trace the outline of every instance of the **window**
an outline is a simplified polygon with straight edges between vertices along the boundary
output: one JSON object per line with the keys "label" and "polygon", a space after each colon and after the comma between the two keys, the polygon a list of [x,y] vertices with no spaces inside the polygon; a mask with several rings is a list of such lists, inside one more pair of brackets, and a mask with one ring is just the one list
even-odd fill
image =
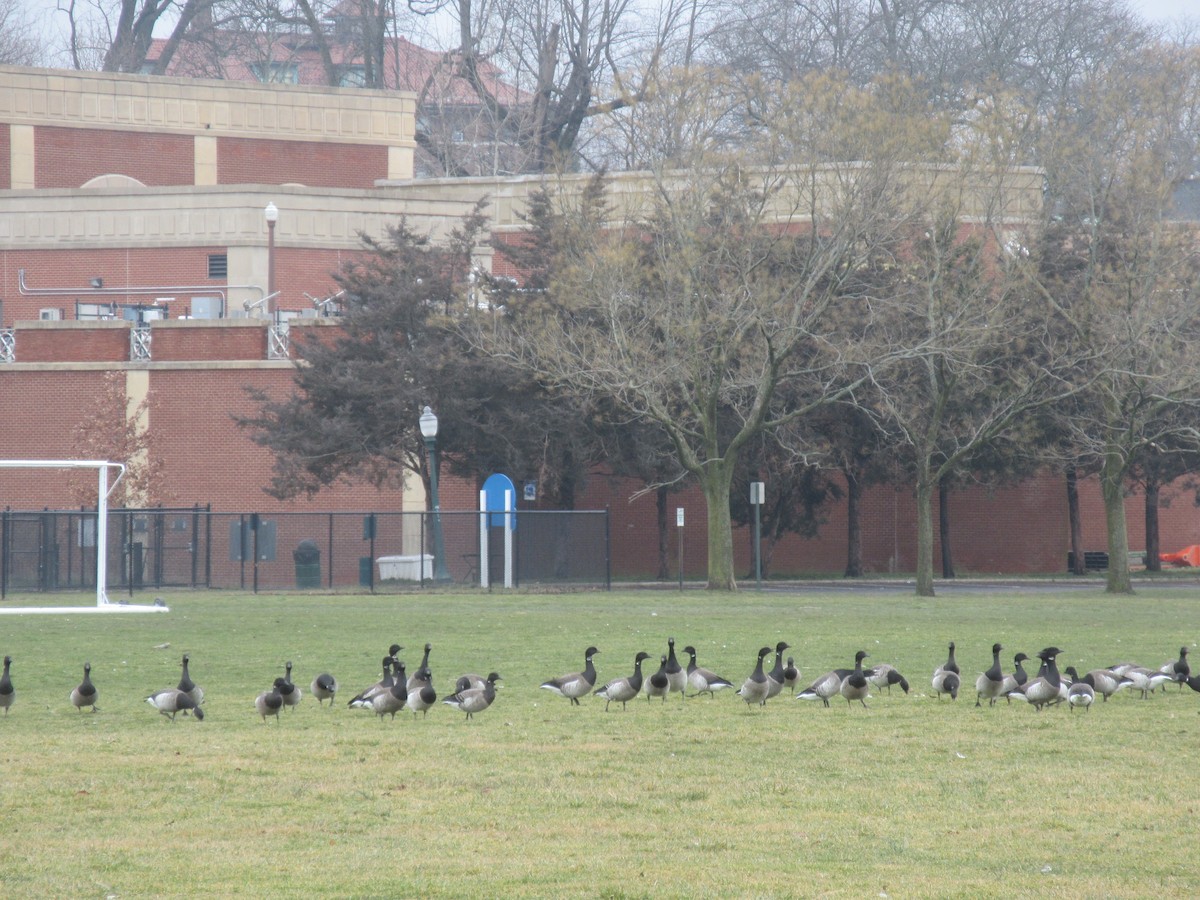
{"label": "window", "polygon": [[254,75],[260,82],[267,83],[298,84],[298,66],[293,63],[253,63],[250,67]]}
{"label": "window", "polygon": [[208,278],[213,279],[223,279],[227,278],[228,272],[228,259],[226,253],[208,255]]}
{"label": "window", "polygon": [[365,67],[356,65],[346,65],[341,67],[339,79],[339,85],[343,87],[364,87],[366,83]]}

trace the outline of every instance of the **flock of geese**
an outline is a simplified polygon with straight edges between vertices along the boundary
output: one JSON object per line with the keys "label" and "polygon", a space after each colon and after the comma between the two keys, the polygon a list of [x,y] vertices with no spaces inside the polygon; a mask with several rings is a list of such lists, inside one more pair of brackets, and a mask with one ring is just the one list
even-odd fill
{"label": "flock of geese", "polygon": [[[1187,646],[1180,647],[1179,656],[1154,670],[1131,663],[1120,663],[1080,675],[1072,665],[1060,673],[1056,663],[1061,650],[1051,646],[1035,654],[1042,666],[1032,678],[1022,666],[1031,657],[1019,652],[1014,657],[1014,671],[1005,674],[999,658],[1003,648],[998,642],[992,646],[992,665],[975,679],[976,706],[994,705],[999,698],[1028,702],[1037,710],[1064,702],[1072,712],[1077,706],[1088,710],[1098,693],[1105,702],[1113,693],[1126,688],[1140,692],[1142,697],[1171,682],[1200,691],[1200,676],[1191,676]],[[758,651],[756,665],[735,692],[750,706],[763,705],[786,690],[798,699],[819,700],[828,708],[832,699],[839,696],[852,706],[857,700],[864,708],[871,688],[888,690],[897,685],[907,694],[910,682],[891,664],[883,663],[864,669],[867,651],[856,652],[853,668],[835,669],[823,674],[804,687],[793,657],[782,656],[791,646],[781,641],[773,648],[765,646]],[[614,701],[625,705],[644,691],[648,699],[663,698],[676,691],[684,698],[689,687],[694,696],[733,688],[734,683],[697,664],[695,647],[683,647],[690,660],[685,669],[676,657],[674,637],[668,639],[668,653],[660,657],[660,669],[644,677],[641,664],[652,657],[643,650],[635,655],[633,673],[596,687],[597,676],[593,663],[596,647],[586,649],[584,670],[552,679],[540,685],[576,703],[590,692],[606,700],[606,711]],[[947,661],[934,670],[930,685],[938,700],[945,694],[956,701],[964,680],[955,656],[956,645],[951,641]],[[766,672],[766,659],[775,652],[775,667]]]}
{"label": "flock of geese", "polygon": [[[1142,698],[1171,683],[1200,692],[1200,676],[1191,675],[1187,646],[1181,646],[1178,657],[1154,669],[1125,661],[1080,675],[1072,665],[1058,672],[1059,647],[1048,647],[1035,654],[1042,664],[1032,677],[1022,667],[1031,657],[1017,652],[1012,672],[1003,672],[1000,655],[1004,648],[997,642],[992,647],[992,665],[975,679],[976,706],[993,705],[1000,699],[1027,701],[1037,710],[1060,703],[1089,709],[1098,694],[1105,700],[1122,689],[1139,692]],[[735,686],[733,682],[697,664],[697,650],[691,645],[682,648],[690,660],[685,668],[678,660],[673,636],[656,672],[644,676],[641,664],[652,656],[642,650],[635,655],[633,673],[598,684],[593,658],[600,652],[594,645],[585,649],[583,670],[546,680],[539,686],[569,700],[574,706],[591,693],[604,700],[606,712],[614,702],[625,706],[644,692],[648,700],[659,698],[664,702],[671,693],[712,696]],[[836,696],[865,707],[871,688],[891,690],[896,685],[908,694],[910,683],[894,666],[884,663],[865,668],[866,650],[855,653],[854,667],[830,670],[804,686],[793,657],[782,656],[791,646],[782,641],[758,650],[756,666],[735,691],[749,706],[762,706],[786,690],[798,699],[820,700],[826,708]],[[405,709],[424,716],[439,700],[428,662],[432,644],[425,643],[422,661],[410,676],[398,655],[403,647],[393,643],[383,658],[383,677],[347,701],[351,708],[372,710],[381,720]],[[182,655],[180,683],[150,694],[145,701],[173,722],[179,713],[203,720],[204,691],[189,675],[189,654]],[[465,674],[456,679],[454,691],[441,702],[465,713],[467,721],[493,704],[500,675],[494,671],[485,676]],[[292,663],[288,661],[283,675],[255,697],[254,708],[264,720],[300,703],[303,689],[292,682]],[[945,695],[955,701],[963,689],[963,676],[955,657],[956,645],[951,641],[947,660],[932,673],[931,687],[938,701]],[[91,679],[91,663],[85,663],[82,681],[70,691],[69,700],[76,709],[97,711],[98,691]],[[325,671],[314,677],[308,689],[321,705],[334,702],[339,689],[337,679]],[[0,680],[0,706],[7,717],[16,695],[10,675],[11,657],[5,655]],[[775,652],[774,668],[765,670],[766,659]]]}

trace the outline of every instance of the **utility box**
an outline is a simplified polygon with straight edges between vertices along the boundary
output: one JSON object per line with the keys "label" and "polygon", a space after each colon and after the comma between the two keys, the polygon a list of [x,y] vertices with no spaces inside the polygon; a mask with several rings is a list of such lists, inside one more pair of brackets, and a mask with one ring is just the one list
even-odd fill
{"label": "utility box", "polygon": [[293,556],[295,567],[296,586],[300,589],[321,587],[320,550],[317,544],[310,540],[302,540],[293,551]]}

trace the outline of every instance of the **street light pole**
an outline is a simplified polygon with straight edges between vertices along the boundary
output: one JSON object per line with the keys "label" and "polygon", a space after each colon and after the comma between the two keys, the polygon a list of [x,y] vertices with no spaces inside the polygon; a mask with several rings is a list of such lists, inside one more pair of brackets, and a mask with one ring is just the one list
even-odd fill
{"label": "street light pole", "polygon": [[432,525],[432,535],[434,562],[433,582],[444,583],[451,581],[445,560],[444,541],[440,513],[440,503],[438,489],[438,464],[436,452],[436,438],[438,430],[438,420],[431,407],[426,406],[418,421],[427,451],[433,514]]}
{"label": "street light pole", "polygon": [[273,202],[269,202],[264,210],[264,216],[267,224],[268,234],[268,261],[267,293],[268,301],[265,311],[269,318],[273,318],[272,314],[271,305],[275,292],[275,228],[279,215],[279,210]]}

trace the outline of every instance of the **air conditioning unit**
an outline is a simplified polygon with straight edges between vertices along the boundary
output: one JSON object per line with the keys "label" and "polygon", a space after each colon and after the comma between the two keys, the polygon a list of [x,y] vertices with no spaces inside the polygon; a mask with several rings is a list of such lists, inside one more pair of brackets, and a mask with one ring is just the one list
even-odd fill
{"label": "air conditioning unit", "polygon": [[63,313],[61,309],[57,308],[42,308],[39,312],[39,320],[44,321],[60,321],[63,317]]}

